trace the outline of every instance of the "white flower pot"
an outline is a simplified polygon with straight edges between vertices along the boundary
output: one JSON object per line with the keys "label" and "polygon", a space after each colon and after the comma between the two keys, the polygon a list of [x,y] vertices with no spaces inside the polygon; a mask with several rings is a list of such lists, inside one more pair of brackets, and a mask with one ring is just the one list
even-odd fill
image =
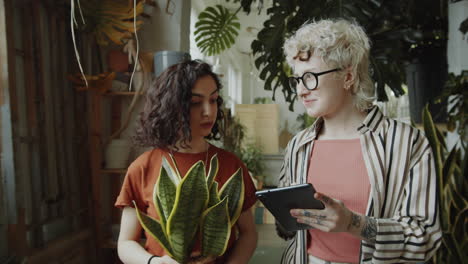
{"label": "white flower pot", "polygon": [[113,139],[108,145],[106,149],[105,156],[105,164],[106,168],[111,168],[115,169],[116,168],[120,169],[123,168],[127,168],[128,162],[131,146],[131,141],[127,139]]}

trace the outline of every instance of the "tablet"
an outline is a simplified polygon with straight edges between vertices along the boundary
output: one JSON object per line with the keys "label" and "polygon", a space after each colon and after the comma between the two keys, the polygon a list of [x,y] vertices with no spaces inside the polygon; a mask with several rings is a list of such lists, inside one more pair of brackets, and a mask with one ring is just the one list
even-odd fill
{"label": "tablet", "polygon": [[296,218],[292,217],[290,213],[290,209],[324,209],[324,206],[322,202],[314,198],[315,190],[312,184],[307,183],[305,184],[295,185],[284,187],[259,191],[256,192],[256,196],[272,214],[283,228],[289,231],[293,231],[305,229],[310,229],[310,226],[297,222]]}

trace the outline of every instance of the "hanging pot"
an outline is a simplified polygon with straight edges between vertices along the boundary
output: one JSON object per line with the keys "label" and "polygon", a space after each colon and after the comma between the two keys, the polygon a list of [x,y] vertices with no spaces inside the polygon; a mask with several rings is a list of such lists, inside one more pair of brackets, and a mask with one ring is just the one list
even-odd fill
{"label": "hanging pot", "polygon": [[446,49],[442,47],[434,47],[436,48],[429,49],[420,54],[416,60],[406,66],[406,79],[408,87],[409,101],[411,119],[416,123],[422,123],[422,111],[425,105],[429,103],[429,108],[434,117],[435,122],[440,123],[445,122],[446,116],[446,104],[442,102],[436,104],[435,99],[441,94],[447,79],[447,68]]}
{"label": "hanging pot", "polygon": [[105,157],[105,167],[111,169],[120,169],[127,168],[131,146],[131,141],[127,139],[114,139],[109,142],[106,148]]}

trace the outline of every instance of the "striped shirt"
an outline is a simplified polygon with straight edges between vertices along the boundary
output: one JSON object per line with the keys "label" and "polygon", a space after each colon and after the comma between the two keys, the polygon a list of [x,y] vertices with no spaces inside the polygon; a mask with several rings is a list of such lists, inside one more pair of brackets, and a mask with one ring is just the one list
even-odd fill
{"label": "striped shirt", "polygon": [[[377,234],[375,242],[361,241],[360,252],[360,263],[397,263],[420,262],[427,260],[432,256],[441,243],[442,233],[440,228],[435,167],[432,151],[428,141],[421,131],[406,124],[385,117],[378,108],[374,107],[370,110],[363,123],[359,127],[361,147],[371,186],[369,200],[367,204],[366,215],[375,218],[377,222]],[[319,118],[312,126],[298,133],[288,144],[279,180],[279,187],[306,183],[311,150],[315,140],[323,124],[323,119]],[[281,263],[307,264],[307,230],[301,230],[296,232],[286,249],[282,258]]]}

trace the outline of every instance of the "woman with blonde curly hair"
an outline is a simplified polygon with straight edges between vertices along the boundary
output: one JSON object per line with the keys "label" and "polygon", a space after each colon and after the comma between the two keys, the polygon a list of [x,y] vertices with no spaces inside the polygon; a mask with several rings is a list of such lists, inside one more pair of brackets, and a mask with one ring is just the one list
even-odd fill
{"label": "woman with blonde curly hair", "polygon": [[322,20],[303,25],[293,36],[286,40],[284,47],[286,58],[294,73],[289,79],[290,87],[295,90],[308,115],[319,118],[312,126],[300,132],[289,142],[280,176],[280,187],[304,183],[312,183],[317,191],[315,198],[323,202],[325,209],[319,210],[298,208],[291,210],[291,214],[299,222],[309,225],[311,229],[294,232],[285,231],[278,223],[278,234],[284,238],[292,239],[283,256],[281,263],[398,263],[421,262],[429,259],[441,243],[441,233],[438,214],[437,183],[432,151],[426,138],[420,131],[408,125],[385,117],[374,104],[374,85],[369,75],[369,58],[370,42],[362,27],[355,23],[344,20]]}

